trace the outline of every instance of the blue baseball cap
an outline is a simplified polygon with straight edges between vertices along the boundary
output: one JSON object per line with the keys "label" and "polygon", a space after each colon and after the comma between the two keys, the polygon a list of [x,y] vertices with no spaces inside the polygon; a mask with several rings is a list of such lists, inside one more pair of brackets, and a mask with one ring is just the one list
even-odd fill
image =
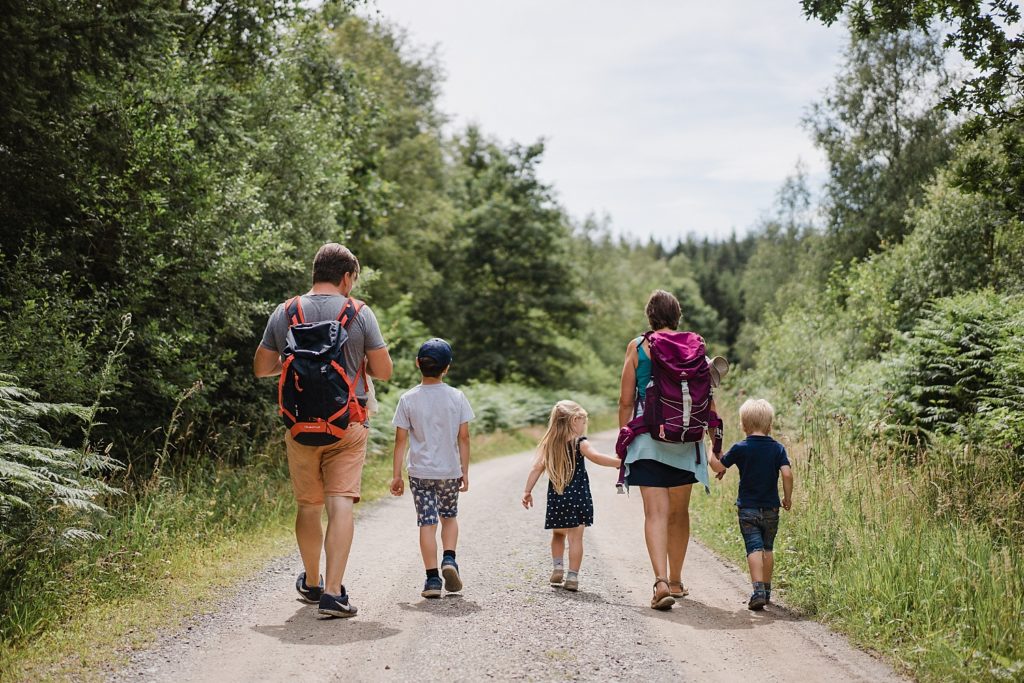
{"label": "blue baseball cap", "polygon": [[441,368],[446,367],[450,365],[452,361],[452,349],[448,342],[439,338],[432,338],[421,345],[417,354],[417,359],[423,359],[428,358],[438,363]]}

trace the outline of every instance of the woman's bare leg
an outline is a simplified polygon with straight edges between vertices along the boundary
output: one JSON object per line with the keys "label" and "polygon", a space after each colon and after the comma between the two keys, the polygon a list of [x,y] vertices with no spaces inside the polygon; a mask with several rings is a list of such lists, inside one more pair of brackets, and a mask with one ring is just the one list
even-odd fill
{"label": "woman's bare leg", "polygon": [[669,501],[669,508],[667,528],[667,534],[668,576],[670,583],[681,585],[681,576],[689,541],[690,533],[689,506],[692,489],[692,485],[685,485],[668,489]]}
{"label": "woman's bare leg", "polygon": [[645,520],[645,540],[655,577],[665,577],[668,548],[668,522],[670,506],[669,488],[640,486],[641,496],[643,500]]}

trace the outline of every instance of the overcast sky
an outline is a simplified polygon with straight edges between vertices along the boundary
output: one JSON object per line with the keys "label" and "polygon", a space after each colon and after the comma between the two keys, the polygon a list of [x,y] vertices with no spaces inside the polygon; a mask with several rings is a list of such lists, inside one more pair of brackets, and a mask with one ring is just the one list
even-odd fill
{"label": "overcast sky", "polygon": [[547,144],[540,175],[557,189],[559,200],[575,217],[607,213],[618,232],[672,242],[689,232],[716,237],[748,231],[771,206],[778,187],[801,159],[815,181],[823,179],[824,161],[799,123],[804,112],[830,83],[838,65],[844,39],[842,26],[827,27],[803,19],[799,0],[635,0],[375,0],[379,15],[406,28],[417,46],[435,46],[446,73],[441,106],[457,127],[473,121],[497,138],[527,143],[543,137]]}

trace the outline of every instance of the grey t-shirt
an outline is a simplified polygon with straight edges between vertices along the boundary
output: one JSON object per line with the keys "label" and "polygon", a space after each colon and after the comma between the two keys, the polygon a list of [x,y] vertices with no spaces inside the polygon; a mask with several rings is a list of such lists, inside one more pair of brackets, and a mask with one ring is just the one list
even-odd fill
{"label": "grey t-shirt", "polygon": [[[347,329],[349,337],[345,345],[345,356],[350,367],[360,367],[367,351],[386,347],[377,319],[369,306],[364,305],[354,321],[350,323]],[[325,294],[308,294],[300,297],[304,320],[309,323],[337,319],[347,298],[340,295]],[[278,305],[269,318],[261,343],[263,347],[281,354],[285,347],[287,334],[290,324],[285,311],[285,303]],[[359,398],[365,399],[367,395],[365,382],[361,380],[357,386],[356,393]]]}
{"label": "grey t-shirt", "polygon": [[438,384],[418,385],[403,394],[399,399],[392,425],[409,431],[410,445],[407,461],[409,476],[426,479],[454,479],[463,476],[457,439],[460,426],[474,419],[474,414],[464,393],[442,382]]}

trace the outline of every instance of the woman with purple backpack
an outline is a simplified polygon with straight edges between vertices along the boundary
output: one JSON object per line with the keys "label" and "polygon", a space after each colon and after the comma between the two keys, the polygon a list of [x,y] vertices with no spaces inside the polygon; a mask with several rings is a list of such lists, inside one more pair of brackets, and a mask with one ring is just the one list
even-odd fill
{"label": "woman with purple backpack", "polygon": [[699,482],[709,491],[707,459],[703,436],[711,430],[720,434],[720,422],[715,414],[711,391],[729,367],[723,358],[706,359],[703,339],[697,334],[676,331],[682,313],[675,295],[658,289],[649,298],[645,310],[650,326],[649,332],[631,341],[627,347],[620,385],[619,417],[620,435],[617,452],[624,457],[625,485],[639,487],[644,506],[646,543],[655,577],[651,607],[660,610],[670,609],[677,599],[687,595],[681,576],[690,534],[688,510],[692,485]]}

